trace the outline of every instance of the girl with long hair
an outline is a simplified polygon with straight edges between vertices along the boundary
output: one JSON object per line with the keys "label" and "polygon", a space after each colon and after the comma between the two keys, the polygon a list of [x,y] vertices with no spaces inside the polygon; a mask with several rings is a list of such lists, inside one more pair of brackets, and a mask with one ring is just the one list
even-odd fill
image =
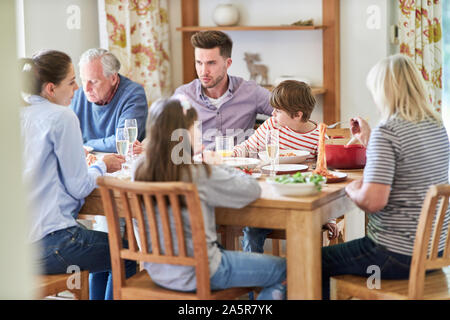
{"label": "girl with long hair", "polygon": [[[196,128],[197,112],[184,101],[176,99],[156,101],[150,109],[146,130],[147,134],[142,161],[138,164],[134,176],[136,181],[147,181],[162,182],[177,181],[190,182],[196,184],[202,207],[205,229],[209,264],[211,289],[223,289],[231,287],[263,287],[257,299],[284,299],[286,294],[286,266],[285,259],[268,255],[225,250],[218,245],[214,211],[214,207],[225,207],[238,208],[243,207],[260,197],[261,190],[257,181],[236,169],[219,166],[212,166],[203,163],[197,164],[192,164],[192,153]],[[195,290],[196,281],[193,267],[148,263],[144,263],[144,267],[148,272],[154,282],[162,286],[173,290],[190,291]],[[193,249],[190,227],[186,224],[184,228],[187,239],[188,254],[192,255]],[[187,211],[183,210],[183,215],[187,217]],[[175,229],[173,223],[170,228]],[[148,236],[150,246],[151,237]]]}

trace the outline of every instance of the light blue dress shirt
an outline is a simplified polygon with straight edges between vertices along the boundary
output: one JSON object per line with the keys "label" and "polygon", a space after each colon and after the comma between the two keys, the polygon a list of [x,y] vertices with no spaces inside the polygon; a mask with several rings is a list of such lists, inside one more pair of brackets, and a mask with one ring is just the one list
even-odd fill
{"label": "light blue dress shirt", "polygon": [[24,149],[24,166],[23,175],[28,191],[28,202],[31,221],[29,239],[33,242],[40,240],[52,232],[77,225],[76,221],[73,216],[77,214],[84,203],[84,198],[91,193],[96,186],[96,178],[106,173],[106,166],[103,161],[98,161],[88,168],[82,144],[82,138],[78,118],[71,109],[54,104],[39,96],[30,96],[27,100],[30,105],[21,109],[21,124]]}

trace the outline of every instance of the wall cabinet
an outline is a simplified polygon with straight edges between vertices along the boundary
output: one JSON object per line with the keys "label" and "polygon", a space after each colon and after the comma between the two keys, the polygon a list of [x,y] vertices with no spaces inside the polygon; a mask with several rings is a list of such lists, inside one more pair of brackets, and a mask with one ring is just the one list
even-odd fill
{"label": "wall cabinet", "polygon": [[301,31],[322,30],[323,35],[322,39],[323,43],[323,85],[320,87],[313,87],[313,93],[317,95],[323,95],[323,122],[329,124],[340,121],[340,47],[339,42],[340,10],[340,0],[322,0],[322,25],[308,26],[235,26],[229,27],[207,26],[199,26],[198,0],[181,0],[182,26],[176,29],[182,32],[183,68],[183,82],[187,83],[196,78],[196,73],[194,61],[194,50],[191,45],[190,38],[195,32],[207,30],[236,31],[250,31],[254,32],[275,31]]}

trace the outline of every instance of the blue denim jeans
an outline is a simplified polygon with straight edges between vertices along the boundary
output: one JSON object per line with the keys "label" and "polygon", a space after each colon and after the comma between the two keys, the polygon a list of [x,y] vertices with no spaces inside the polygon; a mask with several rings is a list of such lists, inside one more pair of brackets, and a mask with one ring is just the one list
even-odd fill
{"label": "blue denim jeans", "polygon": [[233,287],[262,287],[263,289],[258,296],[258,300],[281,300],[286,298],[286,284],[284,283],[286,279],[286,259],[264,254],[233,251],[221,250],[222,256],[219,267],[210,280],[211,290],[223,289]]}
{"label": "blue denim jeans", "polygon": [[[112,299],[112,290],[111,265],[108,238],[107,233],[98,231],[88,230],[79,226],[69,228],[56,231],[49,234],[38,242],[39,249],[41,250],[41,254],[37,263],[42,273],[49,274],[66,273],[70,266],[77,266],[82,270],[89,270],[90,274],[89,283],[90,299],[103,299],[107,298]],[[126,277],[133,275],[136,271],[136,263],[133,261],[126,261]],[[96,274],[110,275],[105,280],[96,279]]]}
{"label": "blue denim jeans", "polygon": [[369,266],[375,266],[379,268],[380,274],[380,279],[405,279],[409,278],[410,265],[412,257],[392,252],[377,244],[367,237],[362,238],[336,245],[324,247],[322,249],[322,291],[323,299],[329,299],[329,285],[330,277],[339,275],[348,274],[363,276],[368,278],[375,273]]}
{"label": "blue denim jeans", "polygon": [[264,243],[267,237],[273,230],[271,229],[258,228],[248,227],[243,227],[243,238],[242,243],[243,251],[245,252],[264,253]]}

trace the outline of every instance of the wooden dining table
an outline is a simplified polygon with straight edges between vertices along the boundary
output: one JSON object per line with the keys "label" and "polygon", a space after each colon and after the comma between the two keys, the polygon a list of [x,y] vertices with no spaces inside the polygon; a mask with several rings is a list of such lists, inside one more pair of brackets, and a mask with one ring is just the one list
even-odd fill
{"label": "wooden dining table", "polygon": [[[338,218],[355,209],[356,205],[346,196],[345,186],[353,180],[362,178],[362,170],[360,171],[342,171],[347,173],[347,179],[342,182],[324,185],[321,192],[314,196],[292,197],[281,196],[274,192],[271,186],[263,179],[259,180],[262,191],[261,197],[242,209],[216,208],[216,221],[217,225],[234,226],[248,226],[264,228],[285,230],[286,238],[287,284],[287,299],[322,299],[321,263],[322,225],[332,218]],[[84,205],[81,210],[80,214],[87,214],[100,215],[104,214],[100,193],[97,188],[87,197]]]}

